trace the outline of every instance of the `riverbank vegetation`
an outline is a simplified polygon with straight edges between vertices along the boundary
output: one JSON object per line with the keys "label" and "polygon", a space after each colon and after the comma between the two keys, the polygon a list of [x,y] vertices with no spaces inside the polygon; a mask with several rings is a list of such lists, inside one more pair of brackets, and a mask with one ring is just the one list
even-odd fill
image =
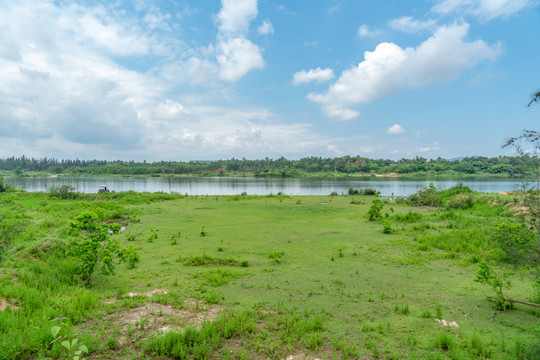
{"label": "riverbank vegetation", "polygon": [[[540,356],[540,308],[517,303],[504,312],[488,296],[495,294],[487,285],[472,280],[485,263],[511,285],[511,298],[533,303],[540,302],[537,245],[536,238],[528,236],[527,216],[519,193],[500,195],[475,193],[460,185],[450,189],[441,191],[429,186],[411,198],[382,198],[371,195],[285,196],[186,196],[177,194],[125,192],[58,197],[53,193],[29,193],[11,190],[0,193],[0,359],[72,358],[81,355],[91,359],[363,359],[367,358],[410,359],[534,359]],[[111,242],[115,250],[97,262],[90,281],[87,265],[93,263],[78,252],[92,235]],[[131,258],[119,250],[130,248]],[[111,254],[115,253],[125,261],[119,263]]]}
{"label": "riverbank vegetation", "polygon": [[354,157],[348,156],[333,158],[310,157],[297,160],[289,160],[284,158],[251,160],[237,159],[210,161],[192,161],[188,162],[172,161],[147,162],[91,160],[77,160],[46,158],[39,159],[23,157],[0,158],[0,171],[7,175],[24,176],[49,174],[75,176],[98,175],[160,176],[171,175],[220,176],[294,177],[307,176],[374,176],[378,175],[399,176],[518,176],[533,174],[539,160],[535,157],[525,154],[519,157],[468,157],[457,160],[414,158],[395,161],[387,159],[370,159],[358,156]]}

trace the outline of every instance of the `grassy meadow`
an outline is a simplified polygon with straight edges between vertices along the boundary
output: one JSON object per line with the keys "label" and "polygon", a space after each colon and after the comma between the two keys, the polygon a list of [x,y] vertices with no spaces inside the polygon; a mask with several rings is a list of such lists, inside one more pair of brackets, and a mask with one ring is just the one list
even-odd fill
{"label": "grassy meadow", "polygon": [[[489,286],[472,281],[482,258],[497,261],[497,270],[512,282],[511,298],[538,303],[533,287],[538,271],[534,264],[510,264],[503,261],[504,254],[493,238],[493,230],[499,222],[516,218],[511,205],[519,201],[511,196],[478,194],[467,195],[467,206],[415,206],[390,200],[382,203],[381,216],[369,221],[368,212],[376,196],[192,196],[138,193],[79,194],[69,200],[50,196],[46,193],[0,192],[0,359],[76,359],[79,355],[88,359],[397,359],[532,359],[540,357],[540,308],[517,304],[513,310],[499,311],[487,297],[495,294]],[[88,232],[72,226],[78,215],[89,211],[99,213],[102,223],[119,223],[123,230],[110,236],[122,247],[132,246],[139,254],[138,262],[115,264],[114,274],[107,276],[96,270],[87,287],[79,274],[79,259],[69,251],[70,244],[88,236]],[[449,204],[459,203],[460,196],[450,195]]]}

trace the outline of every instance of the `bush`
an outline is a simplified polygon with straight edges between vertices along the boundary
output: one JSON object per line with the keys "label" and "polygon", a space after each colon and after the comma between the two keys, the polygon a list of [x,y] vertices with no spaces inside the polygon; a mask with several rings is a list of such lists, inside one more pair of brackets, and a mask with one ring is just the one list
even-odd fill
{"label": "bush", "polygon": [[464,198],[466,197],[457,195],[469,195],[475,192],[468,187],[464,186],[461,182],[448,189],[442,190],[439,192],[438,196],[440,200],[442,205],[448,205],[448,201],[449,202],[456,198]]}
{"label": "bush", "polygon": [[383,202],[379,199],[374,199],[376,200],[373,200],[372,204],[369,210],[368,211],[368,217],[370,221],[374,221],[380,218],[381,218],[382,214],[381,213],[384,206]]}
{"label": "bush", "polygon": [[14,191],[14,188],[10,185],[4,182],[3,176],[2,178],[0,175],[0,193]]}
{"label": "bush", "polygon": [[378,196],[380,195],[380,191],[376,190],[378,189],[370,188],[366,188],[362,190],[362,195],[366,195],[367,196],[371,195]]}
{"label": "bush", "polygon": [[459,195],[449,200],[446,204],[446,208],[449,209],[467,209],[472,207],[474,203],[474,199],[473,196],[469,195]]}
{"label": "bush", "polygon": [[431,182],[429,185],[420,190],[416,193],[409,196],[409,201],[412,205],[417,206],[425,206],[436,207],[442,205],[438,195],[439,191]]}
{"label": "bush", "polygon": [[391,234],[393,231],[392,227],[391,226],[390,222],[386,221],[384,221],[383,224],[383,233],[387,234]]}
{"label": "bush", "polygon": [[536,239],[533,233],[528,230],[525,224],[510,220],[506,220],[495,224],[492,239],[498,244],[505,254],[505,261],[511,263],[538,262],[538,254],[536,251]]}
{"label": "bush", "polygon": [[49,196],[54,198],[65,199],[74,199],[78,197],[79,193],[76,192],[77,188],[73,185],[63,184],[64,185],[57,186],[53,186],[48,189]]}
{"label": "bush", "polygon": [[348,190],[348,194],[351,195],[357,195],[374,196],[378,196],[380,195],[380,191],[377,191],[379,190],[373,188],[357,189],[350,187]]}

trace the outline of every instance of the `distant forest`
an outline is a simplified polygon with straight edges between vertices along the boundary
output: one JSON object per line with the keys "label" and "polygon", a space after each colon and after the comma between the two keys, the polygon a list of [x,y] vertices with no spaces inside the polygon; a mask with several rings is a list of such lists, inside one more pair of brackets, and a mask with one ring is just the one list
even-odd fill
{"label": "distant forest", "polygon": [[38,159],[23,156],[19,157],[0,158],[0,171],[12,172],[19,177],[30,173],[41,172],[52,174],[81,175],[162,175],[170,174],[187,175],[221,175],[248,174],[260,177],[291,177],[327,174],[347,175],[352,174],[360,175],[371,174],[406,174],[475,175],[491,175],[516,176],[535,173],[539,158],[526,155],[519,157],[467,157],[459,160],[433,159],[428,160],[421,157],[410,159],[391,160],[385,159],[370,159],[358,156],[354,157],[348,156],[333,158],[309,157],[296,160],[289,160],[283,157],[276,159],[267,158],[256,160],[236,159],[212,161],[193,161],[187,162],[171,161],[148,162],[91,160],[42,158]]}

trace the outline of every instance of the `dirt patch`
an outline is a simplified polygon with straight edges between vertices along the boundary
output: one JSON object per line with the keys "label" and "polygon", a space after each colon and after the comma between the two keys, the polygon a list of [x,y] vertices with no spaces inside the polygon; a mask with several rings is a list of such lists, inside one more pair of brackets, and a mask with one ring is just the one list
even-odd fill
{"label": "dirt patch", "polygon": [[513,213],[516,215],[527,215],[531,212],[530,211],[528,207],[524,205],[524,201],[518,201],[514,202],[509,202],[504,206],[507,208]]}
{"label": "dirt patch", "polygon": [[[154,295],[161,294],[167,294],[167,291],[162,289],[154,289],[144,293],[139,293],[129,292],[119,297],[122,298],[128,297],[131,298],[139,296],[152,298],[151,297]],[[103,300],[103,303],[108,304],[113,303],[119,299],[115,296],[114,298],[110,298]]]}
{"label": "dirt patch", "polygon": [[3,312],[7,309],[9,309],[12,311],[18,310],[20,308],[12,302],[14,302],[14,300],[12,299],[4,298],[4,297],[0,299],[0,311]]}
{"label": "dirt patch", "polygon": [[282,360],[320,360],[320,358],[306,355],[304,352],[297,352],[297,353],[289,355]]}
{"label": "dirt patch", "polygon": [[[189,326],[200,328],[205,321],[210,321],[215,320],[223,308],[217,305],[207,306],[193,299],[188,299],[184,301],[183,309],[150,301],[144,305],[119,311],[106,316],[98,320],[94,320],[81,324],[80,328],[83,330],[98,331],[103,331],[106,339],[115,339],[117,346],[129,345],[137,341],[144,339],[153,334],[161,332],[176,331],[180,331]],[[154,295],[166,293],[166,291],[159,289],[155,289],[148,292],[139,294],[131,293],[126,294],[125,297],[142,296],[146,296],[150,298]],[[110,303],[116,301],[113,299],[109,299],[105,302]]]}
{"label": "dirt patch", "polygon": [[399,177],[399,174],[397,173],[389,173],[385,174],[375,174],[375,177],[391,177],[395,178]]}

